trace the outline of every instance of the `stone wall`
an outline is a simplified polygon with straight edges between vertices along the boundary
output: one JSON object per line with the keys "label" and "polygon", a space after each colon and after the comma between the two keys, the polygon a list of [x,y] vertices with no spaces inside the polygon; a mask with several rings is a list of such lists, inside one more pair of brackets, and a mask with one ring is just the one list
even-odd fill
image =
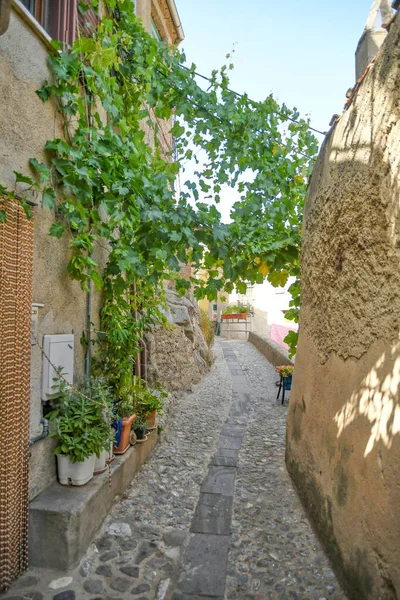
{"label": "stone wall", "polygon": [[167,287],[166,292],[168,307],[166,314],[170,326],[165,329],[159,327],[146,336],[148,348],[149,374],[150,378],[158,380],[166,390],[171,391],[190,389],[192,385],[198,383],[207,370],[206,362],[208,349],[200,327],[199,309],[192,293],[189,292],[181,298],[173,287]]}
{"label": "stone wall", "polygon": [[349,107],[326,139],[314,170],[307,198],[303,228],[304,238],[302,254],[302,302],[299,343],[287,427],[287,466],[305,507],[349,598],[354,599],[394,599],[400,596],[400,489],[398,481],[400,458],[400,407],[399,394],[400,372],[400,228],[399,207],[400,117],[400,21],[398,16],[373,66],[368,73]]}

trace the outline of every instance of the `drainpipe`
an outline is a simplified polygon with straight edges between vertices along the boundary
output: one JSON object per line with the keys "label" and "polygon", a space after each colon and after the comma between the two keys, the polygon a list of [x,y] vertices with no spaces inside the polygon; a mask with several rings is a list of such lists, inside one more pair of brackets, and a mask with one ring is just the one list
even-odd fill
{"label": "drainpipe", "polygon": [[143,378],[146,382],[148,381],[147,370],[147,345],[143,338],[140,338],[140,342],[143,348],[143,350],[140,354],[141,367],[141,371],[143,374]]}
{"label": "drainpipe", "polygon": [[174,0],[167,0],[168,9],[171,15],[172,21],[177,33],[177,36],[174,43],[178,46],[184,39],[184,34],[182,26],[176,5]]}
{"label": "drainpipe", "polygon": [[86,379],[89,380],[91,371],[91,324],[92,302],[92,282],[89,278],[89,290],[87,296],[87,326],[86,337],[87,341],[86,356],[85,361],[86,359],[86,366],[85,371],[86,375]]}
{"label": "drainpipe", "polygon": [[[85,370],[86,380],[89,381],[91,372],[91,326],[92,304],[92,281],[89,277],[87,299],[87,321],[86,334],[87,344],[85,362]],[[91,111],[91,104],[88,107],[88,118],[89,130],[88,134],[89,144],[91,141],[91,129],[93,118]],[[92,254],[90,252],[89,256],[90,260],[92,258]],[[91,95],[89,95],[89,99],[91,100]]]}
{"label": "drainpipe", "polygon": [[31,446],[40,440],[45,438],[47,437],[49,432],[49,428],[48,419],[42,416],[40,422],[43,426],[43,430],[41,434],[34,438],[30,440],[29,445]]}

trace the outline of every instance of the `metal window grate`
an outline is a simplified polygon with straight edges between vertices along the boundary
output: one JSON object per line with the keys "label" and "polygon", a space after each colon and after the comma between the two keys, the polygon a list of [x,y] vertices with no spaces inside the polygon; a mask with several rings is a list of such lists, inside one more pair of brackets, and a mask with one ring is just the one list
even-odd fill
{"label": "metal window grate", "polygon": [[19,203],[3,199],[0,207],[6,211],[7,219],[5,223],[0,223],[0,417],[0,590],[7,589],[15,579],[27,568],[28,524],[28,495],[30,386],[32,275],[33,261],[33,219],[28,219]]}

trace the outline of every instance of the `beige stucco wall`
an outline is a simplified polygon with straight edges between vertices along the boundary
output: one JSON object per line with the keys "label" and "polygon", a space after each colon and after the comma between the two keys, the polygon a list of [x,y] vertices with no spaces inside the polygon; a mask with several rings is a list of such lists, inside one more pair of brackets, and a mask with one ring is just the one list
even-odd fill
{"label": "beige stucco wall", "polygon": [[400,226],[399,213],[400,109],[400,21],[398,17],[373,67],[362,84],[352,104],[327,137],[314,170],[306,204],[302,258],[302,302],[299,343],[287,426],[287,466],[313,524],[350,599],[394,599],[400,595],[400,500],[399,474],[400,454],[400,407],[399,394],[400,372]]}
{"label": "beige stucco wall", "polygon": [[[15,190],[14,170],[31,175],[28,163],[29,158],[34,157],[41,161],[46,159],[43,149],[47,140],[62,135],[61,122],[52,103],[43,103],[35,93],[50,76],[47,63],[49,49],[13,9],[8,31],[0,39],[0,183]],[[44,307],[39,309],[38,332],[39,339],[45,334],[75,332],[75,378],[83,377],[85,348],[79,343],[82,331],[86,330],[86,294],[81,291],[79,285],[69,279],[66,269],[68,246],[68,238],[58,240],[49,236],[48,231],[54,219],[54,212],[40,207],[40,198],[31,198],[39,204],[35,211],[33,290],[33,302],[43,303]],[[32,498],[55,479],[55,458],[52,452],[54,441],[47,439],[36,443],[31,450],[30,490]],[[31,408],[31,437],[41,434],[40,420],[42,407],[41,395],[42,355],[37,345],[32,347]],[[97,324],[100,305],[100,295],[95,293],[93,307],[93,321]],[[17,186],[17,191],[22,193],[22,188]]]}

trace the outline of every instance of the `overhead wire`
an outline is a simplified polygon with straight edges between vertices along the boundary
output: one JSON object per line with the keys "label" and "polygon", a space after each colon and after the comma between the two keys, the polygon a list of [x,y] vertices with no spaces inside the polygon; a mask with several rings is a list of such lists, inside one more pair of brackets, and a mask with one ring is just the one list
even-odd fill
{"label": "overhead wire", "polygon": [[[196,76],[212,84],[212,80],[208,77],[196,71],[193,71],[181,63],[179,66],[186,71],[194,73]],[[328,132],[324,132],[313,127],[307,124],[308,129],[317,133],[321,135],[326,136]],[[244,98],[244,95],[230,88],[227,88],[231,93],[240,98]],[[290,117],[285,117],[290,121],[299,125],[299,121]],[[258,102],[249,98],[247,99],[254,104],[258,104]]]}

